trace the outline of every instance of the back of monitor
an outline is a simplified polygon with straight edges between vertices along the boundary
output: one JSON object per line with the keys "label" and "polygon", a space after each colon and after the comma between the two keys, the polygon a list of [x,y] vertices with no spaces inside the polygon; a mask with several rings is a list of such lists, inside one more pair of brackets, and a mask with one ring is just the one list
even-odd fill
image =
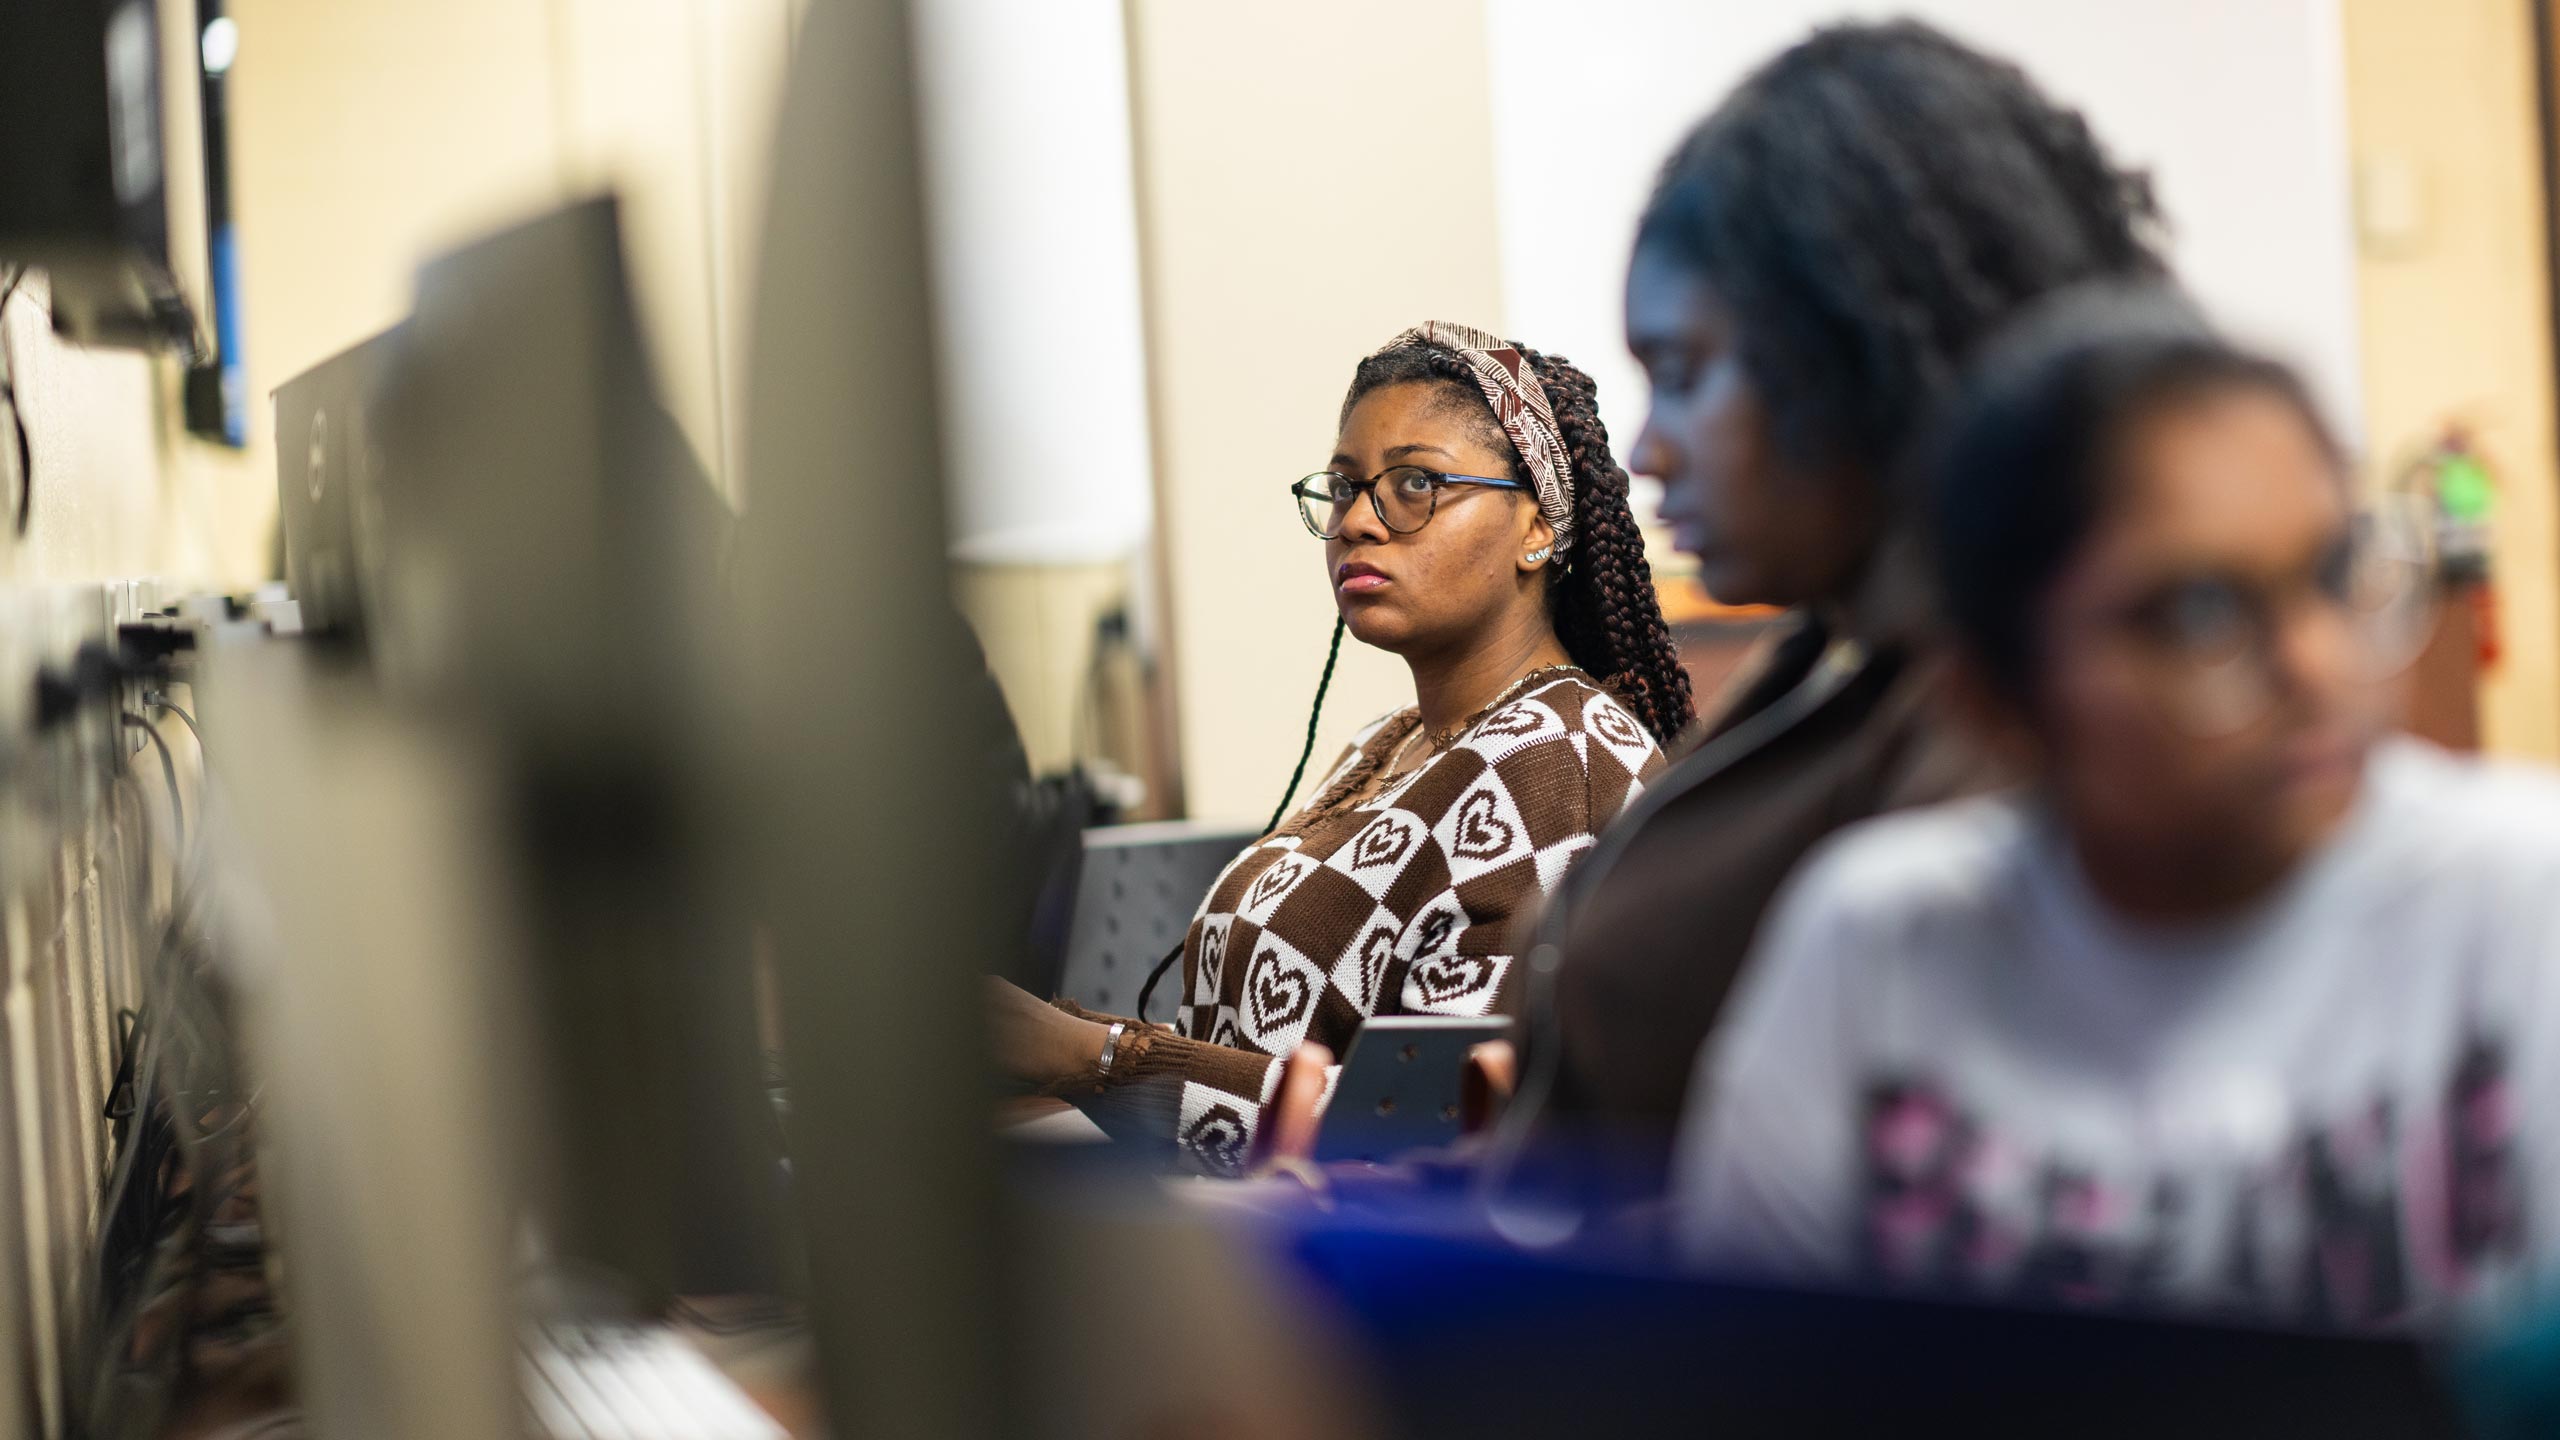
{"label": "back of monitor", "polygon": [[[1166,822],[1097,828],[1087,831],[1059,994],[1103,1013],[1133,1016],[1146,975],[1171,947],[1180,943],[1210,884],[1258,833],[1241,827],[1200,822]],[[1179,974],[1171,973],[1156,985],[1151,1014],[1139,1017],[1168,1023],[1181,1000]]]}

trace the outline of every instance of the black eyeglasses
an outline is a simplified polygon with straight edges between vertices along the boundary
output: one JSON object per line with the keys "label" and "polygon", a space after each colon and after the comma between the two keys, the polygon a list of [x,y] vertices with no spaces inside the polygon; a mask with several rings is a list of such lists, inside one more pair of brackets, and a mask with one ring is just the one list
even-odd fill
{"label": "black eyeglasses", "polygon": [[1380,521],[1394,534],[1411,534],[1422,528],[1434,514],[1442,488],[1456,483],[1519,491],[1532,491],[1530,483],[1514,479],[1453,474],[1409,466],[1395,466],[1366,481],[1329,471],[1307,475],[1290,487],[1305,525],[1318,539],[1338,538],[1358,497],[1365,491]]}

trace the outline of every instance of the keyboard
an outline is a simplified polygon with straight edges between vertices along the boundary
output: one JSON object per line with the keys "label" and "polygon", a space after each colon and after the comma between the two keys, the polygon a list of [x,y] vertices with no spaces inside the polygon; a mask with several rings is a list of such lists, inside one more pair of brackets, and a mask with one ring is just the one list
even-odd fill
{"label": "keyboard", "polygon": [[545,1440],[789,1440],[787,1434],[697,1349],[667,1326],[586,1322],[555,1322],[532,1327],[522,1345],[523,1381],[534,1435]]}

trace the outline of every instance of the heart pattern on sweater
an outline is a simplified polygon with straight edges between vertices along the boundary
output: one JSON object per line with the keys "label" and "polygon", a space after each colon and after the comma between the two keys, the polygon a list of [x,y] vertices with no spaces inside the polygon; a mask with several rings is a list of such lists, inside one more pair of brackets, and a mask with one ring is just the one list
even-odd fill
{"label": "heart pattern on sweater", "polygon": [[1602,703],[1593,705],[1585,716],[1589,727],[1612,745],[1627,748],[1643,748],[1647,739],[1635,722],[1615,704]]}
{"label": "heart pattern on sweater", "polygon": [[1418,963],[1408,972],[1407,987],[1424,1006],[1439,1007],[1481,991],[1494,980],[1494,964],[1487,956],[1441,955]]}
{"label": "heart pattern on sweater", "polygon": [[1363,870],[1396,863],[1411,849],[1414,831],[1409,823],[1394,815],[1383,816],[1364,830],[1353,843],[1351,859],[1354,870]]}
{"label": "heart pattern on sweater", "polygon": [[1511,849],[1517,834],[1510,824],[1499,817],[1497,800],[1493,790],[1481,789],[1470,794],[1462,806],[1455,825],[1451,853],[1459,858],[1474,861],[1489,861],[1500,857]]}
{"label": "heart pattern on sweater", "polygon": [[1222,978],[1222,965],[1228,932],[1223,928],[1203,927],[1198,949],[1197,980],[1193,994],[1205,998],[1215,998]]}
{"label": "heart pattern on sweater", "polygon": [[1241,1112],[1232,1106],[1221,1104],[1209,1107],[1185,1129],[1181,1137],[1182,1146],[1215,1174],[1235,1174],[1241,1171],[1250,1134]]}
{"label": "heart pattern on sweater", "polygon": [[1290,887],[1306,867],[1306,862],[1293,858],[1283,858],[1273,863],[1256,881],[1249,891],[1246,903],[1248,907],[1259,907],[1268,903]]}
{"label": "heart pattern on sweater", "polygon": [[1453,910],[1439,909],[1424,918],[1418,933],[1415,954],[1428,955],[1445,947],[1461,918]]}
{"label": "heart pattern on sweater", "polygon": [[1477,727],[1477,734],[1481,737],[1505,738],[1535,732],[1543,725],[1544,716],[1538,709],[1524,702],[1512,705],[1492,716]]}
{"label": "heart pattern on sweater", "polygon": [[1381,925],[1373,929],[1362,944],[1357,970],[1360,991],[1358,997],[1359,1004],[1364,1013],[1374,1012],[1378,999],[1379,982],[1394,954],[1396,932],[1393,927]]}
{"label": "heart pattern on sweater", "polygon": [[1287,966],[1276,950],[1265,949],[1258,954],[1248,975],[1248,997],[1257,1031],[1267,1035],[1299,1021],[1305,1017],[1313,998],[1312,989],[1305,975]]}

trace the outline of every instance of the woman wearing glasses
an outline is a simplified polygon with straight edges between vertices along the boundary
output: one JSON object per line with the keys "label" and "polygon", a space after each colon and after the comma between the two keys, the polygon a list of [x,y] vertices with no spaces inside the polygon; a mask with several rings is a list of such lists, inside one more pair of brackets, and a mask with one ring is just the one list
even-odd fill
{"label": "woman wearing glasses", "polygon": [[1433,322],[1401,335],[1357,367],[1328,466],[1291,487],[1300,518],[1318,539],[1343,630],[1408,662],[1416,703],[1365,727],[1304,806],[1232,861],[1205,899],[1183,943],[1176,1025],[1163,1027],[1041,1004],[1009,986],[992,991],[998,1055],[1016,1078],[1086,1104],[1113,1126],[1170,1136],[1200,1169],[1230,1175],[1243,1166],[1284,1059],[1305,1044],[1340,1053],[1371,1014],[1509,1014],[1518,1003],[1511,930],[1661,766],[1661,746],[1693,720],[1689,686],[1662,616],[1589,378],[1567,362],[1465,327]]}
{"label": "woman wearing glasses", "polygon": [[2391,678],[2417,650],[2430,571],[2423,528],[2353,514],[2340,453],[2292,374],[2216,339],[2172,296],[2075,296],[1994,353],[1934,468],[1933,547],[1977,711],[2036,778],[2024,793],[1912,813],[1851,832],[1810,865],[1776,914],[1732,1020],[1702,1065],[1679,1168],[1686,1238],[1699,1258],[1725,1269],[2059,1303],[2191,1307],[2318,1326],[2425,1325],[2473,1302],[2511,1298],[2560,1237],[2560,1133],[2546,1119],[2560,1103],[2560,786],[2544,774],[2465,761],[2385,733]]}

